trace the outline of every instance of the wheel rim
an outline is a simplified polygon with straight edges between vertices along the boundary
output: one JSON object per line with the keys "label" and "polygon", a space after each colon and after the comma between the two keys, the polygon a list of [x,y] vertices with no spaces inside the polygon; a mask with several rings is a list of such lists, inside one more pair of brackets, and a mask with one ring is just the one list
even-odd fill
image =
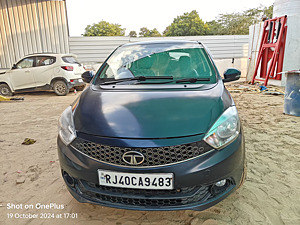
{"label": "wheel rim", "polygon": [[9,91],[7,87],[2,87],[1,90],[1,94],[4,95],[8,95],[9,93]]}
{"label": "wheel rim", "polygon": [[55,90],[56,92],[61,94],[66,92],[66,88],[64,84],[58,83],[57,85],[56,83]]}

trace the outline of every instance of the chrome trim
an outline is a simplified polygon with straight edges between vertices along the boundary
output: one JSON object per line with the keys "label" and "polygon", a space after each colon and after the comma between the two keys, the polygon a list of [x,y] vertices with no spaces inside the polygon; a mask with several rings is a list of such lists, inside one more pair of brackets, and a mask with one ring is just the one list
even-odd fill
{"label": "chrome trim", "polygon": [[[124,162],[130,165],[138,165],[143,163],[145,159],[144,155],[142,153],[135,151],[128,151],[123,154],[122,158]],[[127,159],[128,157],[129,159],[129,160]]]}

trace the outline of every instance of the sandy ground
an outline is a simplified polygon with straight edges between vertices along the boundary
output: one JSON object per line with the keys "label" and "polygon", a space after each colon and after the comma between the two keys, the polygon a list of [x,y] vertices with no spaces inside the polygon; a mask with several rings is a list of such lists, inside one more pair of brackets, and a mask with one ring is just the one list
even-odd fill
{"label": "sandy ground", "polygon": [[[180,225],[199,224],[211,225],[220,224],[288,224],[293,225],[300,224],[300,118],[283,114],[284,96],[265,95],[261,93],[240,90],[238,94],[234,89],[232,95],[238,108],[244,129],[245,134],[248,166],[248,175],[243,187],[223,201],[210,209],[200,212],[193,211],[159,212],[130,211],[78,203],[68,192],[61,177],[56,147],[57,128],[58,118],[61,113],[78,95],[72,93],[64,97],[59,97],[52,93],[46,93],[24,94],[25,102],[18,102],[0,103],[0,147],[1,151],[0,164],[1,171],[0,183],[0,224],[39,224],[64,224],[137,225],[176,224]],[[38,141],[32,145],[21,145],[25,138],[32,138]],[[240,83],[230,84],[230,89],[240,88]],[[46,209],[50,206],[56,205],[53,209]],[[17,218],[20,217],[35,217],[39,218]]]}

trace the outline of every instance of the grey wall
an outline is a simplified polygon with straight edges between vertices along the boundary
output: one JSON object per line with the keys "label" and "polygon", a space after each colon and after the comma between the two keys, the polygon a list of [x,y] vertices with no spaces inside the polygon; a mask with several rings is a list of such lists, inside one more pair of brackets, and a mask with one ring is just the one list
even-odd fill
{"label": "grey wall", "polygon": [[55,53],[69,53],[68,32],[68,28],[65,3],[65,0],[0,0],[0,68],[9,68],[14,63],[26,55],[34,53],[52,52]]}
{"label": "grey wall", "polygon": [[248,43],[249,35],[224,35],[222,36],[198,36],[176,37],[145,38],[116,37],[70,37],[69,40],[70,48],[70,52],[76,54],[80,62],[85,63],[102,63],[105,59],[117,46],[130,42],[145,41],[159,39],[195,40],[200,41],[208,47],[213,55],[215,59],[232,59],[247,58],[248,54]]}

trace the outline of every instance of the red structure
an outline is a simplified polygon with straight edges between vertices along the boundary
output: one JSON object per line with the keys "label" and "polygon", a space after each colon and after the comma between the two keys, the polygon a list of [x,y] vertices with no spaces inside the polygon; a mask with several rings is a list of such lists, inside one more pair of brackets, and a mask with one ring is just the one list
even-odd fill
{"label": "red structure", "polygon": [[[257,60],[253,77],[251,82],[253,85],[255,81],[264,81],[264,86],[268,86],[267,85],[269,78],[279,80],[281,80],[281,76],[280,72],[282,72],[285,45],[287,29],[286,22],[288,17],[286,16],[276,18],[267,20],[264,23],[263,32],[260,46]],[[259,69],[260,67],[260,78],[256,78]]]}

